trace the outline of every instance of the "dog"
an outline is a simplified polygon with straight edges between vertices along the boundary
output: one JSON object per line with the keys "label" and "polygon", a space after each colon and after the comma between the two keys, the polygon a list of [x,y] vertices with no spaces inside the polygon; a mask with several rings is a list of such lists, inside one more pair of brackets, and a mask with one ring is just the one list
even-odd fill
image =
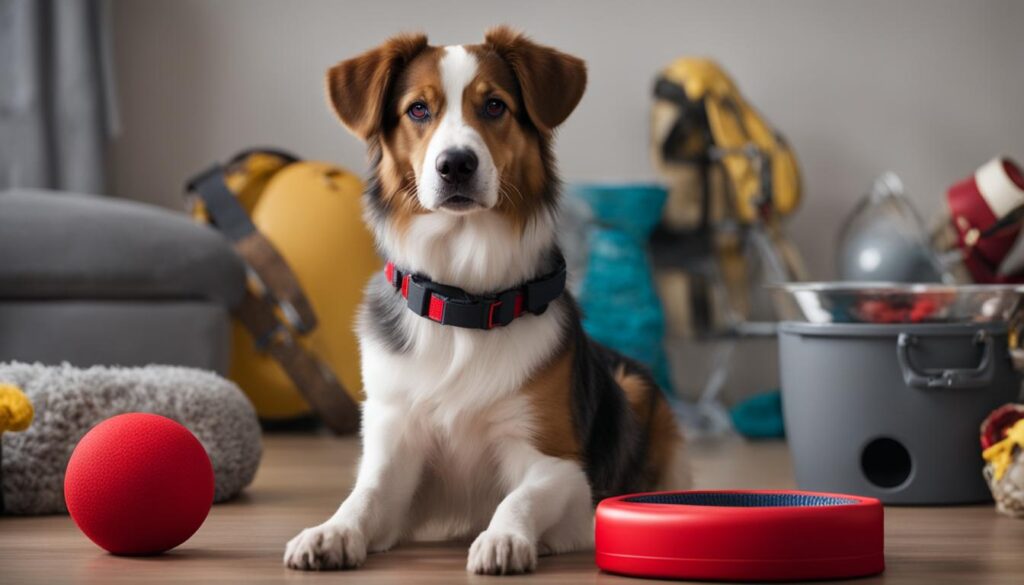
{"label": "dog", "polygon": [[367,143],[373,172],[364,196],[366,218],[389,265],[368,286],[358,320],[365,398],[362,408],[362,455],[354,488],[330,520],[297,534],[287,545],[283,562],[294,569],[323,570],[359,567],[369,552],[386,551],[404,539],[471,539],[466,570],[482,574],[512,574],[533,571],[538,556],[592,548],[594,503],[607,496],[656,489],[683,489],[690,485],[682,438],[667,402],[646,368],[586,338],[579,309],[565,286],[565,265],[557,244],[557,213],[560,187],[551,146],[554,132],[582,100],[587,78],[585,62],[504,27],[489,30],[482,45],[430,46],[425,35],[402,35],[328,70],[328,99],[344,126]]}

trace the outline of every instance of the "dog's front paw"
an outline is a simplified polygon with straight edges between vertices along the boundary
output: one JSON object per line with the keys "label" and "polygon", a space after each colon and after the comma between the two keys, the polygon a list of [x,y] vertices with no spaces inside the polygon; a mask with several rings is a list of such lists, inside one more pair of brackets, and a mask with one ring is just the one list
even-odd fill
{"label": "dog's front paw", "polygon": [[366,560],[367,550],[365,538],[359,530],[337,523],[327,522],[318,526],[305,529],[288,542],[284,556],[284,564],[290,568],[304,570],[331,570],[356,568]]}
{"label": "dog's front paw", "polygon": [[467,570],[474,573],[480,574],[503,575],[529,572],[535,570],[537,559],[537,550],[535,544],[520,534],[496,532],[488,530],[481,533],[470,547],[467,565]]}

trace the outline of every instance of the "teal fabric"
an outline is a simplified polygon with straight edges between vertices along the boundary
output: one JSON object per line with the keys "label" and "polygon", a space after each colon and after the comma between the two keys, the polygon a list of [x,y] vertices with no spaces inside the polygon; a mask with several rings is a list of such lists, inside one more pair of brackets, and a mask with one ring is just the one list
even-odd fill
{"label": "teal fabric", "polygon": [[735,405],[730,412],[734,427],[740,434],[748,438],[758,439],[775,438],[785,437],[781,393],[778,389],[770,392],[755,395]]}
{"label": "teal fabric", "polygon": [[642,184],[580,184],[569,187],[570,194],[586,203],[592,211],[593,222],[588,231],[588,257],[579,299],[584,315],[583,325],[588,334],[599,342],[647,365],[665,392],[672,394],[667,356],[663,347],[665,324],[662,308],[654,286],[653,273],[648,256],[647,243],[650,234],[660,217],[668,193],[662,186]]}

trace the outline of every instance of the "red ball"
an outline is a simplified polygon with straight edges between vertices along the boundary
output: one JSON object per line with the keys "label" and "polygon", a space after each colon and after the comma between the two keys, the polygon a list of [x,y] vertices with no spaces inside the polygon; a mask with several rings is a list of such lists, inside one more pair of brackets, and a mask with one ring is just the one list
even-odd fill
{"label": "red ball", "polygon": [[86,536],[101,547],[114,554],[125,555],[157,554],[176,547],[191,537],[204,521],[211,507],[214,491],[214,476],[209,457],[201,444],[189,430],[169,418],[148,413],[130,413],[111,417],[92,428],[76,446],[66,470],[64,490],[67,507],[73,520]]}

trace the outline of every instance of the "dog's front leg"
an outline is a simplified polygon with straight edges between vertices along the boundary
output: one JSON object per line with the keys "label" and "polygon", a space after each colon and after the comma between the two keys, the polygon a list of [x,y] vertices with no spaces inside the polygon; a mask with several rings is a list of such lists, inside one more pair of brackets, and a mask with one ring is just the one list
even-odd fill
{"label": "dog's front leg", "polygon": [[584,472],[576,461],[546,456],[525,442],[514,442],[503,447],[499,453],[499,462],[504,479],[512,489],[497,508],[487,529],[478,536],[470,548],[466,570],[483,574],[513,574],[531,571],[536,567],[539,542],[554,535],[558,542],[543,543],[548,552],[562,552],[586,546],[592,542],[592,516],[590,488]]}
{"label": "dog's front leg", "polygon": [[363,452],[355,487],[333,516],[322,524],[304,530],[287,544],[284,561],[288,567],[306,570],[322,570],[356,568],[364,562],[368,550],[375,552],[389,549],[402,536],[407,510],[420,479],[424,457],[423,448],[402,431],[409,425],[400,408],[368,399],[363,405]]}

